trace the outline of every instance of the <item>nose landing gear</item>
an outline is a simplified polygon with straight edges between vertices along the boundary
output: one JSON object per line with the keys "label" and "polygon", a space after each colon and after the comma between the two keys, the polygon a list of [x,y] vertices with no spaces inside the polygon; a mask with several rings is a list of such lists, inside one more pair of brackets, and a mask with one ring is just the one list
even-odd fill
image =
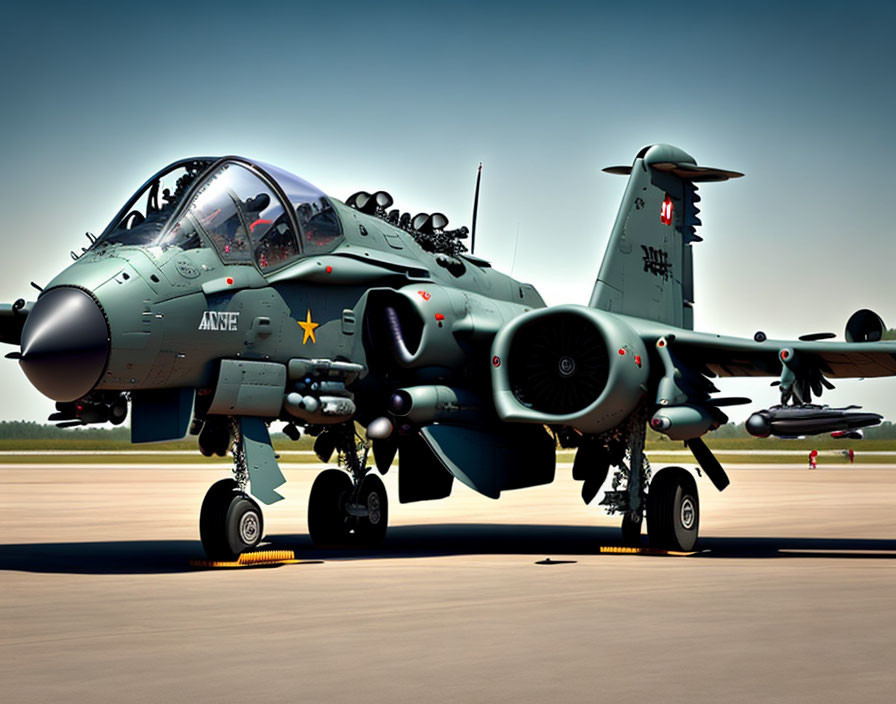
{"label": "nose landing gear", "polygon": [[214,483],[205,495],[200,513],[200,537],[204,549],[210,560],[223,561],[230,561],[235,559],[243,552],[256,546],[263,536],[263,515],[257,503],[239,490],[239,484],[233,479],[224,479]]}

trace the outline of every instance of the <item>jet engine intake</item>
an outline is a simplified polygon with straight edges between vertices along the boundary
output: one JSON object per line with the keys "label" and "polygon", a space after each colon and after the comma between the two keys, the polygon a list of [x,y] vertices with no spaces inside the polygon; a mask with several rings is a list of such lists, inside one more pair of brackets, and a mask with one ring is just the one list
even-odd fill
{"label": "jet engine intake", "polygon": [[461,294],[430,284],[416,284],[399,290],[375,290],[370,292],[365,308],[364,319],[365,344],[372,367],[377,365],[411,369],[430,367],[453,368],[463,364],[468,354],[459,344],[454,334],[454,325],[466,312]]}
{"label": "jet engine intake", "polygon": [[565,305],[530,312],[513,320],[496,335],[492,348],[492,380],[496,410],[502,420],[571,426],[585,433],[603,432],[616,426],[634,410],[645,392],[649,373],[647,351],[641,338],[621,318],[585,306]]}

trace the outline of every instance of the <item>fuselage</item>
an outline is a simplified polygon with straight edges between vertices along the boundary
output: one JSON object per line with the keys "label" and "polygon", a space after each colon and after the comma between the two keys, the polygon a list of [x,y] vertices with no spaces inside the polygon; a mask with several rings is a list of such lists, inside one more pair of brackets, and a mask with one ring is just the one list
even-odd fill
{"label": "fuselage", "polygon": [[[401,294],[403,314],[424,316],[424,334],[454,336],[459,327],[473,340],[478,329],[490,334],[514,315],[545,305],[535,289],[498,272],[477,257],[449,256],[424,250],[409,231],[332,199],[303,180],[274,167],[235,157],[184,160],[162,170],[139,189],[85,254],[52,280],[34,306],[23,331],[21,364],[34,385],[54,401],[71,402],[94,391],[124,391],[186,387],[202,390],[214,384],[220,359],[263,360],[284,363],[296,358],[324,358],[366,364],[373,341],[364,333],[368,299]],[[451,359],[427,358],[405,366],[414,369],[463,366],[462,355],[470,351],[461,343]],[[76,376],[64,370],[79,358],[83,367]]]}

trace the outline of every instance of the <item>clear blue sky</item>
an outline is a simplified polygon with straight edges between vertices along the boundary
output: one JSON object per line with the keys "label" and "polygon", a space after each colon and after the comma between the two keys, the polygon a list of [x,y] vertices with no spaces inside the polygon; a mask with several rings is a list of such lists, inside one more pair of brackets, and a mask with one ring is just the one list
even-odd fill
{"label": "clear blue sky", "polygon": [[[625,181],[599,172],[607,164],[628,163],[642,146],[660,141],[676,144],[707,165],[744,171],[747,178],[701,188],[705,240],[695,252],[696,328],[750,337],[757,328],[781,337],[842,328],[851,311],[868,306],[896,325],[892,273],[894,256],[892,183],[896,141],[892,125],[896,96],[895,6],[881,2],[731,3],[507,3],[321,3],[29,3],[4,1],[0,43],[0,205],[5,216],[0,301],[31,296],[30,279],[42,285],[70,261],[68,252],[85,244],[84,231],[99,232],[132,191],[157,168],[186,155],[238,153],[281,165],[340,198],[358,189],[386,188],[405,210],[443,210],[455,224],[469,224],[475,166],[484,165],[478,254],[538,287],[550,303],[587,301]],[[0,365],[5,400],[0,418],[43,420],[53,405],[30,387],[13,361]],[[842,384],[828,402],[859,402],[896,420],[896,380]],[[776,401],[766,382],[735,382],[722,390],[753,396],[759,407]]]}

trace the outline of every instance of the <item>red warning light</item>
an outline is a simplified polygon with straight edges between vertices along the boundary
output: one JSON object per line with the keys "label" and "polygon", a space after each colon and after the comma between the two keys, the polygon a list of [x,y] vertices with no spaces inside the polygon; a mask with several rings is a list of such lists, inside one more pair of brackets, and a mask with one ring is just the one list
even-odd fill
{"label": "red warning light", "polygon": [[661,206],[661,222],[665,225],[671,225],[673,218],[673,204],[671,199],[667,194],[665,199]]}
{"label": "red warning light", "polygon": [[435,316],[434,316],[437,321],[442,321],[446,318],[445,317],[444,315],[440,313],[436,313]]}
{"label": "red warning light", "polygon": [[618,354],[622,356],[623,356],[626,354],[626,350],[623,348],[621,348],[618,350]]}
{"label": "red warning light", "polygon": [[231,277],[227,277],[226,281],[227,285],[233,285],[234,281],[235,280]]}
{"label": "red warning light", "polygon": [[782,350],[780,355],[782,360],[787,360],[789,356],[789,352],[786,350]]}
{"label": "red warning light", "polygon": [[333,269],[332,266],[328,265],[325,270],[327,274],[328,274],[332,273]]}
{"label": "red warning light", "polygon": [[501,366],[501,361],[500,357],[496,355],[497,356],[493,356],[492,362],[493,366],[497,368]]}
{"label": "red warning light", "polygon": [[634,358],[636,365],[640,368],[642,363],[641,360],[641,356],[639,355],[635,355],[635,358]]}

